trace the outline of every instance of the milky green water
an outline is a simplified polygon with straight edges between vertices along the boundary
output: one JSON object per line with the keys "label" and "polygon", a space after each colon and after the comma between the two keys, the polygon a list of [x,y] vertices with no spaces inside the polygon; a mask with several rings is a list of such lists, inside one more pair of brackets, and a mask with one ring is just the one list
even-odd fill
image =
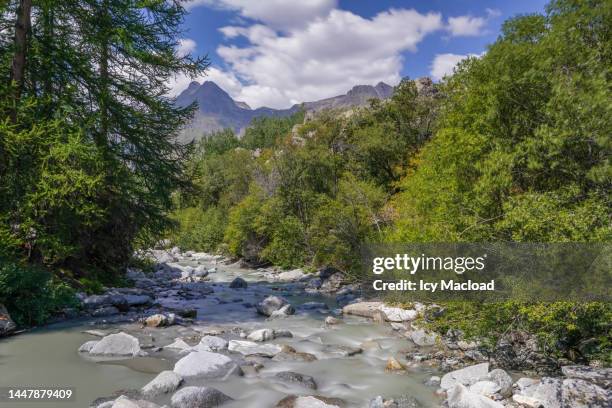
{"label": "milky green water", "polygon": [[[95,327],[88,322],[56,325],[0,340],[0,387],[16,386],[67,387],[75,389],[75,400],[70,402],[30,402],[12,403],[0,402],[0,408],[86,408],[96,398],[115,395],[122,390],[139,389],[163,370],[172,368],[181,355],[165,352],[150,352],[150,357],[126,360],[96,361],[78,353],[79,346],[89,340],[99,339],[82,331],[102,328],[107,332],[120,330],[138,336],[142,344],[168,345],[177,337],[188,338],[199,330],[215,327],[230,329],[238,327],[246,331],[266,327],[290,330],[295,337],[273,340],[274,343],[289,344],[298,351],[312,353],[319,358],[313,362],[276,362],[266,359],[265,366],[256,377],[232,377],[224,381],[188,381],[185,385],[202,385],[213,386],[236,400],[224,407],[260,408],[273,406],[287,394],[315,394],[346,399],[351,407],[367,407],[368,401],[378,395],[393,397],[407,394],[416,397],[424,407],[440,406],[440,401],[434,394],[434,390],[423,385],[425,379],[436,373],[426,369],[410,369],[404,374],[385,373],[386,360],[393,355],[402,361],[406,351],[412,347],[408,341],[395,335],[388,325],[377,325],[360,318],[345,318],[345,323],[334,327],[324,327],[325,312],[299,313],[289,318],[269,321],[256,314],[252,308],[246,308],[230,300],[238,297],[249,302],[269,289],[269,285],[254,282],[257,278],[240,269],[225,268],[213,277],[217,283],[214,296],[189,301],[198,309],[198,322],[192,327],[175,326],[163,329],[143,329],[135,324],[114,325]],[[272,378],[276,372],[289,370],[313,376],[320,387],[314,392],[278,383]],[[378,350],[367,350],[353,357],[337,357],[325,352],[326,345],[359,346],[363,341],[376,340],[382,347]],[[295,306],[308,301],[325,301],[334,307],[333,299],[313,296],[297,291],[280,293],[288,298]],[[240,273],[251,282],[248,291],[229,290],[224,284]],[[168,397],[154,402],[162,404],[170,402]],[[213,298],[229,300],[218,304]]]}

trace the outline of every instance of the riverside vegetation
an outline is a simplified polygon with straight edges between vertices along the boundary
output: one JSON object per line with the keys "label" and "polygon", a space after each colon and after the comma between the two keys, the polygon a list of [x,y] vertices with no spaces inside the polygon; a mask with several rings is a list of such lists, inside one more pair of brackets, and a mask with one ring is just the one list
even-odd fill
{"label": "riverside vegetation", "polygon": [[[547,14],[520,16],[506,22],[499,38],[481,58],[471,58],[461,63],[454,74],[438,85],[408,81],[401,82],[389,102],[374,101],[369,108],[343,114],[331,112],[303,121],[300,114],[285,120],[266,119],[255,122],[241,140],[229,131],[212,134],[200,143],[188,166],[193,190],[180,192],[175,198],[179,208],[173,215],[181,226],[171,238],[181,247],[208,251],[221,250],[256,264],[268,262],[285,267],[317,268],[327,264],[354,275],[360,260],[359,245],[369,242],[609,242],[611,236],[610,171],[611,126],[610,77],[610,26],[612,10],[605,2],[557,1],[550,3]],[[610,364],[612,310],[609,303],[580,303],[528,304],[513,302],[482,305],[460,302],[446,305],[446,313],[432,325],[443,333],[457,327],[476,337],[485,338],[492,349],[509,329],[536,334],[543,348],[556,357]]]}
{"label": "riverside vegetation", "polygon": [[[611,237],[610,87],[612,7],[605,1],[558,0],[550,3],[545,15],[523,15],[507,21],[498,40],[479,58],[466,59],[443,83],[402,81],[390,100],[349,112],[298,113],[287,119],[257,119],[241,138],[229,130],[210,135],[196,146],[173,143],[194,107],[179,109],[165,96],[167,80],[176,73],[198,74],[206,68],[206,61],[176,54],[183,9],[179,4],[159,1],[141,2],[107,0],[102,2],[24,0],[0,5],[0,24],[12,34],[0,36],[0,63],[7,68],[0,89],[0,299],[20,327],[42,324],[54,313],[77,304],[75,290],[95,293],[105,286],[122,284],[125,267],[142,261],[131,259],[135,249],[151,247],[164,236],[183,249],[223,253],[242,258],[253,267],[270,263],[286,268],[301,267],[312,271],[328,265],[358,280],[359,246],[368,242],[477,242],[481,241],[558,242],[609,242]],[[612,311],[608,302],[549,304],[502,303],[483,305],[452,303],[429,325],[443,334],[458,328],[493,351],[509,332],[534,334],[545,352],[558,359],[610,365]]]}

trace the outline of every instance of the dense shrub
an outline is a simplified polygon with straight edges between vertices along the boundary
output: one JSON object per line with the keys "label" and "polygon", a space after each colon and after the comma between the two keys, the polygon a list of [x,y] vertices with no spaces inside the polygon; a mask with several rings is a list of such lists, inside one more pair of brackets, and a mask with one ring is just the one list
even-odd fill
{"label": "dense shrub", "polygon": [[0,259],[0,303],[4,304],[17,324],[21,326],[28,326],[42,324],[52,315],[65,307],[75,307],[78,303],[74,295],[74,290],[67,285],[54,278],[52,273],[40,267],[24,265],[4,259]]}
{"label": "dense shrub", "polygon": [[574,361],[587,362],[591,360],[598,360],[608,366],[612,364],[610,351],[612,335],[612,307],[611,303],[593,302],[584,303],[568,302],[540,303],[510,302],[479,304],[467,302],[456,302],[445,304],[445,312],[429,324],[431,328],[441,333],[446,333],[450,328],[463,330],[468,337],[483,340],[483,346],[492,352],[503,336],[513,332],[525,332],[535,335],[543,353],[558,358],[563,357]]}
{"label": "dense shrub", "polygon": [[210,207],[205,210],[191,207],[178,210],[174,213],[174,217],[178,223],[178,226],[171,238],[173,243],[182,248],[192,250],[214,252],[222,242],[224,234],[227,217],[221,208],[214,207]]}

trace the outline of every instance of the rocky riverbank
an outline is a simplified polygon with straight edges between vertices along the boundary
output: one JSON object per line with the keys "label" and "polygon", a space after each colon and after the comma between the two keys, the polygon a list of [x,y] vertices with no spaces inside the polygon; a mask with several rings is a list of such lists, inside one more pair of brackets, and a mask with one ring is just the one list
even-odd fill
{"label": "rocky riverbank", "polygon": [[133,288],[108,288],[102,295],[80,296],[82,307],[77,310],[66,310],[64,318],[82,318],[90,327],[85,332],[90,338],[77,349],[81,359],[90,364],[119,364],[139,370],[145,366],[154,375],[138,389],[117,389],[114,395],[102,396],[89,406],[97,408],[149,408],[165,406],[174,408],[229,407],[428,407],[445,406],[450,408],[513,407],[605,407],[611,402],[612,370],[580,366],[564,366],[560,376],[550,377],[504,370],[504,360],[483,353],[477,342],[466,341],[460,332],[452,331],[442,336],[427,331],[418,323],[421,316],[441,311],[434,305],[413,304],[410,309],[390,306],[382,302],[362,299],[358,286],[346,284],[341,272],[328,267],[312,275],[299,270],[282,271],[271,268],[247,269],[220,256],[175,250],[149,252],[155,263],[154,272],[128,271]]}

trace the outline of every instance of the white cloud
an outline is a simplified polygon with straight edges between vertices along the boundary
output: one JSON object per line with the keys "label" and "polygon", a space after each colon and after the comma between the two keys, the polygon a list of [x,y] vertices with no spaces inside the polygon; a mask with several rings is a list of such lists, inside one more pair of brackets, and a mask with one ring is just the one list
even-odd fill
{"label": "white cloud", "polygon": [[457,17],[449,17],[447,30],[448,29],[452,36],[477,36],[482,34],[482,30],[486,24],[487,20],[481,17],[463,16]]}
{"label": "white cloud", "polygon": [[391,9],[368,19],[347,11],[333,10],[326,16],[317,18],[304,27],[282,34],[258,24],[247,27],[225,27],[220,30],[228,37],[244,36],[250,43],[247,47],[219,46],[217,52],[245,84],[238,97],[253,106],[286,107],[298,102],[321,99],[343,93],[356,84],[373,84],[383,81],[393,84],[399,82],[402,65],[401,53],[405,51],[415,52],[418,44],[428,34],[444,27],[440,13],[421,14],[415,10]]}
{"label": "white cloud", "polygon": [[283,0],[194,0],[185,2],[185,6],[190,9],[199,5],[204,5],[238,11],[241,16],[262,22],[275,29],[282,30],[290,30],[296,27],[302,27],[315,18],[325,16],[337,6],[337,0],[301,0],[297,1]]}
{"label": "white cloud", "polygon": [[194,51],[195,51],[197,45],[195,41],[191,39],[185,38],[179,40],[179,44],[177,50],[178,55],[182,57],[188,55]]}
{"label": "white cloud", "polygon": [[499,9],[495,9],[487,8],[485,10],[489,18],[496,18],[502,15],[501,11]]}
{"label": "white cloud", "polygon": [[453,74],[455,68],[459,62],[469,57],[480,57],[485,53],[479,54],[469,54],[463,55],[457,54],[448,53],[444,54],[437,54],[434,59],[431,65],[431,69],[430,73],[434,80],[442,80],[445,76]]}

